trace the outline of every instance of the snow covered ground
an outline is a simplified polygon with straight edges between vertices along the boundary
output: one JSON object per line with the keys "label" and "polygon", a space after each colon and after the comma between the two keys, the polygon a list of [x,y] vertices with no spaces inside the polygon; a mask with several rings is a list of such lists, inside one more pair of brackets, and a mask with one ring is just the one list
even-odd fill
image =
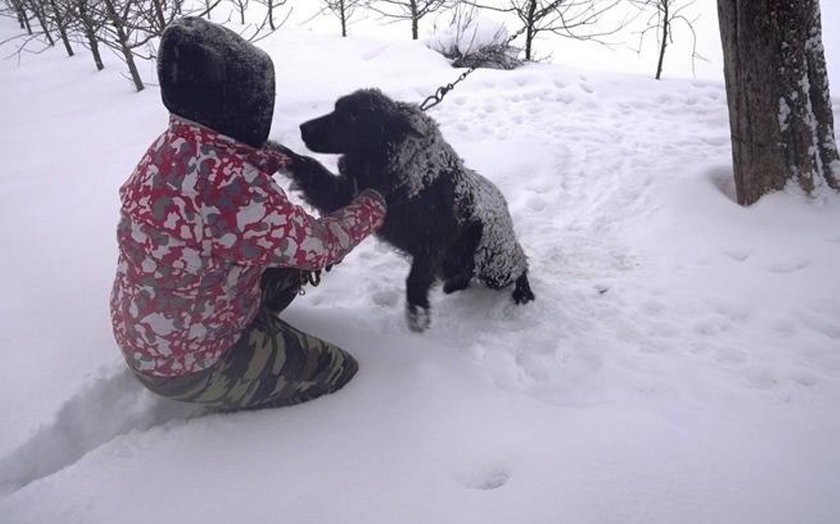
{"label": "snow covered ground", "polygon": [[[116,64],[97,74],[85,55],[68,60],[58,49],[0,64],[0,150],[4,159],[0,177],[0,345],[4,364],[0,368],[0,522],[18,523],[210,522],[493,523],[831,524],[840,521],[840,230],[840,198],[830,194],[811,200],[793,191],[772,195],[747,210],[734,204],[725,98],[721,81],[655,80],[538,63],[512,72],[479,71],[432,112],[449,140],[472,167],[497,183],[507,197],[521,242],[531,258],[535,303],[517,308],[507,294],[477,288],[452,296],[433,293],[433,326],[421,336],[407,330],[403,317],[403,286],[409,263],[373,239],[366,242],[287,311],[290,322],[350,349],[363,365],[357,378],[336,395],[291,409],[190,419],[190,410],[153,398],[127,375],[110,333],[106,303],[116,262],[117,189],[167,120],[155,87],[136,95]],[[375,85],[398,99],[418,101],[455,74],[443,58],[417,43],[359,37],[350,40],[286,29],[259,43],[275,58],[278,96],[272,137],[303,151],[296,125],[329,110],[336,96]],[[840,72],[840,46],[829,45],[830,68]],[[0,18],[0,40],[16,30],[12,21]],[[826,17],[826,35],[837,35],[836,18]]]}

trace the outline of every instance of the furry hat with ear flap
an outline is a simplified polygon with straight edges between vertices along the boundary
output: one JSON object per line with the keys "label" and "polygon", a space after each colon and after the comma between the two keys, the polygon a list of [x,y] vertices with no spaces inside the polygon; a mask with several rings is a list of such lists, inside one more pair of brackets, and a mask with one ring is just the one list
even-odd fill
{"label": "furry hat with ear flap", "polygon": [[255,147],[263,146],[269,135],[275,100],[274,68],[269,56],[231,30],[197,17],[184,17],[173,22],[166,28],[162,36],[158,56],[158,74],[164,106],[172,113],[204,125],[218,132]]}

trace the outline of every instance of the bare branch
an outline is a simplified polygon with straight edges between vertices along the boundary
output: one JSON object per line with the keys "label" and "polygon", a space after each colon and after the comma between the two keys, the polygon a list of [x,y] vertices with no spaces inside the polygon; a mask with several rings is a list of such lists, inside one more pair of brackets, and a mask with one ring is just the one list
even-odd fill
{"label": "bare branch", "polygon": [[412,37],[416,41],[419,37],[419,25],[421,20],[432,13],[448,9],[454,5],[458,0],[369,0],[367,8],[385,18],[391,19],[395,21],[411,21]]}

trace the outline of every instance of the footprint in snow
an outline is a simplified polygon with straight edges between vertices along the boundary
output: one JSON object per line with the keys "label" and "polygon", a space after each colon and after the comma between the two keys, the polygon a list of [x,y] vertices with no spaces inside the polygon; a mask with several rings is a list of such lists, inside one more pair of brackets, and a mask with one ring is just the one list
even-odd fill
{"label": "footprint in snow", "polygon": [[729,249],[724,249],[723,253],[727,256],[733,260],[737,262],[742,262],[747,260],[752,254],[751,250],[738,248],[727,248]]}
{"label": "footprint in snow", "polygon": [[819,385],[820,379],[808,371],[795,370],[789,373],[789,378],[793,381],[800,386],[808,388],[813,387]]}
{"label": "footprint in snow", "polygon": [[392,289],[379,289],[372,292],[370,295],[372,302],[378,306],[386,308],[391,308],[399,304],[401,298],[401,294],[399,291]]}
{"label": "footprint in snow", "polygon": [[838,321],[833,306],[828,306],[825,310],[819,309],[815,309],[811,312],[803,313],[800,317],[803,325],[833,340],[840,340],[840,321]]}
{"label": "footprint in snow", "polygon": [[489,465],[476,468],[456,476],[456,480],[465,487],[470,489],[485,490],[494,490],[503,486],[509,482],[511,475],[507,468],[500,467],[497,465]]}
{"label": "footprint in snow", "polygon": [[802,259],[800,260],[793,260],[776,262],[765,265],[764,269],[771,273],[784,274],[793,273],[806,268],[810,265],[811,261]]}
{"label": "footprint in snow", "polygon": [[540,212],[545,210],[548,205],[545,199],[539,196],[533,196],[528,199],[526,204],[529,209],[536,212]]}
{"label": "footprint in snow", "polygon": [[721,364],[731,366],[736,366],[747,362],[748,356],[745,352],[739,349],[730,347],[723,347],[725,348],[720,348],[716,351],[715,356],[716,361]]}
{"label": "footprint in snow", "polygon": [[575,101],[575,97],[571,94],[567,93],[561,93],[554,98],[555,101],[568,105]]}
{"label": "footprint in snow", "polygon": [[747,371],[745,375],[746,380],[749,386],[761,390],[768,390],[773,389],[780,385],[782,381],[773,368],[756,368]]}

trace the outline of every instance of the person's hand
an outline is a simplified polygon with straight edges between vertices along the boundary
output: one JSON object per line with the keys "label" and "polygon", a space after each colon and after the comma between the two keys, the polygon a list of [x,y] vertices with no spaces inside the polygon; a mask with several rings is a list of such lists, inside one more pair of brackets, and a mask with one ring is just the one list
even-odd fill
{"label": "person's hand", "polygon": [[263,167],[273,172],[287,172],[292,169],[293,165],[296,161],[295,159],[299,156],[295,152],[279,143],[268,139],[260,151],[268,161]]}
{"label": "person's hand", "polygon": [[264,148],[270,151],[277,152],[291,159],[298,157],[300,156],[290,149],[284,146],[278,142],[271,140],[267,140]]}
{"label": "person's hand", "polygon": [[308,173],[320,171],[324,169],[318,161],[311,157],[298,154],[279,143],[268,139],[266,143],[265,148],[271,151],[276,152],[281,154],[289,160],[286,164],[287,169],[294,175],[304,176]]}

